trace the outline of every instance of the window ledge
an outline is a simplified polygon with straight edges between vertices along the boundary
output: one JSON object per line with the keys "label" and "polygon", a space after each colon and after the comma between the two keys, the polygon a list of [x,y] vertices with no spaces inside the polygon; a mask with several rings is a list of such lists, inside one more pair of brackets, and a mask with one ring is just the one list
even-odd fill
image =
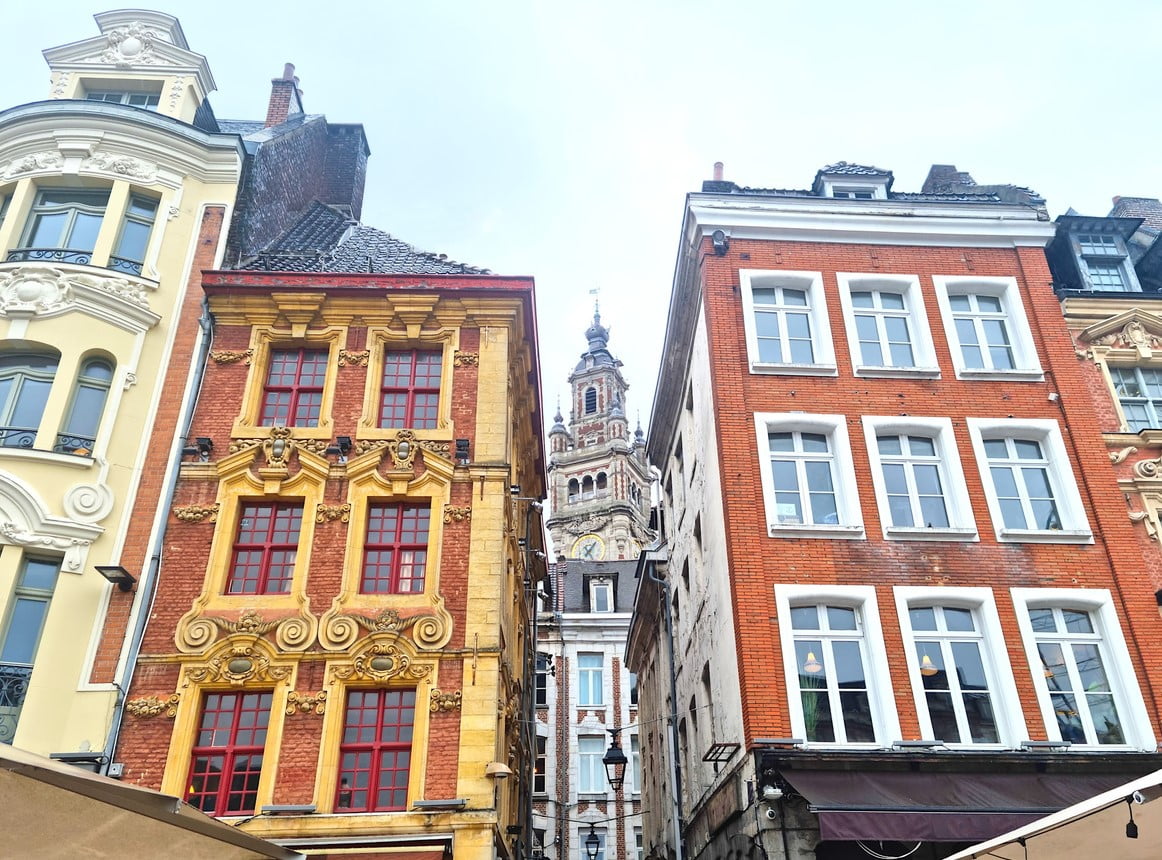
{"label": "window ledge", "polygon": [[768,532],[770,537],[794,537],[836,539],[863,539],[865,535],[864,526],[792,524],[768,524]]}
{"label": "window ledge", "polygon": [[1015,369],[1011,370],[969,369],[965,368],[957,370],[957,378],[967,380],[992,380],[1040,382],[1044,381],[1044,373],[1039,369]]}
{"label": "window ledge", "polygon": [[866,377],[886,377],[890,378],[897,377],[935,378],[940,378],[941,372],[939,367],[902,367],[880,366],[860,366],[855,367],[855,375]]}
{"label": "window ledge", "polygon": [[1156,428],[1145,428],[1135,433],[1129,430],[1126,431],[1126,435],[1135,436],[1145,444],[1162,444],[1162,429]]}
{"label": "window ledge", "polygon": [[0,457],[10,457],[55,463],[81,469],[87,469],[95,463],[94,457],[58,453],[50,451],[35,449],[0,447]]}
{"label": "window ledge", "polygon": [[1001,529],[998,533],[998,540],[1005,542],[1049,543],[1085,544],[1094,542],[1091,530],[1085,529],[1039,530],[1021,529]]}
{"label": "window ledge", "polygon": [[958,527],[944,528],[918,527],[885,527],[885,534],[889,539],[906,540],[959,541],[973,541],[980,540],[976,528],[962,528]]}
{"label": "window ledge", "polygon": [[752,374],[777,375],[813,376],[838,376],[837,366],[833,364],[804,364],[782,363],[751,362],[750,369]]}

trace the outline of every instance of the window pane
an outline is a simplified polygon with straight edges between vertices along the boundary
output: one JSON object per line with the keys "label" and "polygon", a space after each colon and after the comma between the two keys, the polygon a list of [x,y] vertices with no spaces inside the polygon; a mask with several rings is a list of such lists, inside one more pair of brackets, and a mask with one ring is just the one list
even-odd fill
{"label": "window pane", "polygon": [[814,606],[807,607],[791,607],[791,623],[793,629],[812,630],[820,629],[818,611],[818,607]]}
{"label": "window pane", "polygon": [[857,630],[856,615],[855,610],[847,607],[828,606],[826,609],[829,630],[838,631],[842,630],[853,631]]}
{"label": "window pane", "polygon": [[9,621],[3,647],[0,651],[0,661],[14,663],[32,664],[40,635],[49,604],[47,600],[20,597],[15,600]]}
{"label": "window pane", "polygon": [[117,248],[114,255],[138,262],[144,261],[147,246],[152,224],[129,220],[125,222]]}

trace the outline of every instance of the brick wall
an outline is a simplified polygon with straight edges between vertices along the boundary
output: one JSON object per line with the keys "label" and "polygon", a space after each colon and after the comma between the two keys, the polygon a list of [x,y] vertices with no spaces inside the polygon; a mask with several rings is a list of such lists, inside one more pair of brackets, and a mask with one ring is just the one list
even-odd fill
{"label": "brick wall", "polygon": [[[1043,253],[1038,249],[967,249],[770,242],[733,239],[726,257],[713,257],[708,239],[704,248],[704,287],[726,522],[747,737],[791,735],[774,602],[774,582],[867,584],[876,585],[888,655],[901,658],[905,649],[894,608],[891,586],[971,585],[993,587],[1019,693],[1034,740],[1045,736],[1008,589],[1014,586],[1108,588],[1114,595],[1152,720],[1157,721],[1162,650],[1152,592],[1142,580],[1143,556],[1115,481],[1094,404],[1086,394],[1094,385],[1076,354],[1055,297]],[[789,411],[846,414],[867,540],[816,540],[767,537],[752,414]],[[997,543],[966,426],[969,416],[1056,419],[1060,424],[1095,540],[1091,546]],[[872,468],[863,442],[861,414],[895,415],[950,416],[981,540],[973,543],[885,541],[870,477]],[[1044,382],[957,381],[940,319],[931,275],[1016,276],[1045,375]],[[738,273],[739,268],[822,271],[838,368],[838,377],[761,376],[749,374]],[[835,272],[918,274],[942,375],[940,379],[872,379],[853,376]],[[893,659],[892,680],[905,738],[918,737],[919,726],[903,659]]]}

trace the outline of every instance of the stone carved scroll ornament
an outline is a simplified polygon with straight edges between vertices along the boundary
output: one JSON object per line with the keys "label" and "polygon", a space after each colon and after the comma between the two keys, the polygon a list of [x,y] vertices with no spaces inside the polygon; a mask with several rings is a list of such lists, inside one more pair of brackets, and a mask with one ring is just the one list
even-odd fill
{"label": "stone carved scroll ornament", "polygon": [[452,620],[444,605],[443,598],[437,597],[435,612],[416,615],[401,618],[397,611],[389,608],[372,617],[340,611],[338,603],[321,618],[319,632],[320,643],[329,650],[346,650],[364,633],[372,635],[392,632],[398,636],[409,633],[416,646],[423,650],[431,650],[443,647],[451,637]]}

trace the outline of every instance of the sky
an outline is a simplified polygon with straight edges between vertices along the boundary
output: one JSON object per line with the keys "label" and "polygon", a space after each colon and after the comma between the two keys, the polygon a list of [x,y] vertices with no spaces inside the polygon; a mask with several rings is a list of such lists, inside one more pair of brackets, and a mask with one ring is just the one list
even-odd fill
{"label": "sky", "polygon": [[[209,97],[218,118],[263,119],[272,79],[294,62],[307,112],[365,125],[371,153],[362,220],[420,248],[506,275],[532,275],[536,281],[545,417],[550,421],[559,397],[568,419],[568,374],[584,348],[595,291],[630,388],[626,413],[647,427],[665,324],[684,201],[722,160],[728,180],[755,187],[808,187],[820,166],[842,160],[891,169],[897,190],[918,191],[931,163],[953,163],[980,182],[1025,184],[1047,197],[1050,212],[1107,213],[1112,195],[1162,197],[1162,114],[1155,91],[1162,2],[1052,0],[948,2],[690,2],[686,0],[422,2],[176,0],[151,7],[178,16],[191,49],[206,56],[219,89]],[[0,106],[46,98],[49,73],[39,51],[98,34],[92,14],[119,6],[57,0],[50,4],[12,3],[5,10],[5,50],[0,53]]]}

